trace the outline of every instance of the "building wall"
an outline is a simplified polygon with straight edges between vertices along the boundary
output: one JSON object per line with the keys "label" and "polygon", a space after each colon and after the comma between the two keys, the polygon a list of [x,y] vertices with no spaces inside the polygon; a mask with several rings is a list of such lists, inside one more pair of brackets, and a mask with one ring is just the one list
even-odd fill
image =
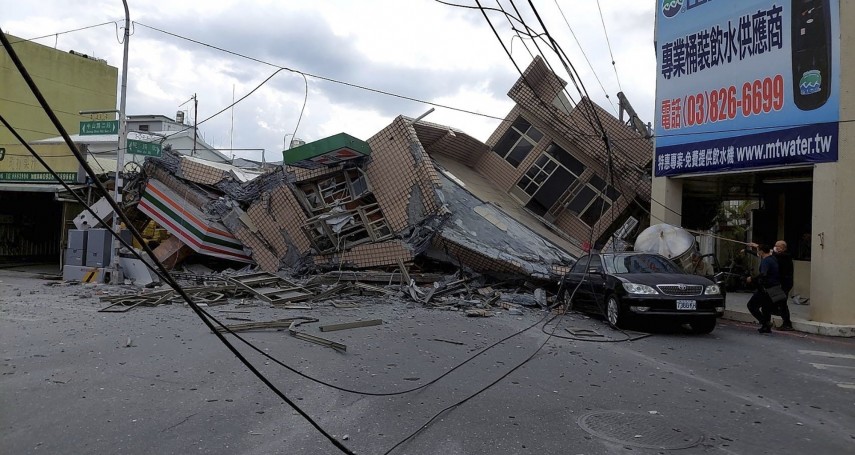
{"label": "building wall", "polygon": [[[840,122],[840,132],[838,162],[819,164],[814,168],[810,296],[811,300],[811,318],[818,321],[850,325],[855,324],[855,282],[852,278],[852,259],[855,255],[855,245],[853,241],[852,228],[855,224],[855,204],[852,199],[855,189],[855,128],[851,123]],[[845,26],[855,19],[855,4],[850,1],[840,1],[841,47],[840,119],[852,119],[855,113],[855,59],[849,51],[855,49],[855,29]]]}
{"label": "building wall", "polygon": [[[644,200],[648,198],[650,184],[643,169],[652,152],[650,142],[631,131],[613,116],[592,103],[581,102],[573,109],[569,104],[560,108],[553,103],[565,83],[552,73],[540,59],[535,59],[508,94],[517,104],[486,143],[491,148],[496,145],[518,116],[522,116],[544,135],[533,149],[516,168],[499,155],[491,151],[484,154],[473,167],[505,192],[509,192],[530,167],[553,142],[584,164],[586,170],[578,179],[583,186],[595,175],[610,183],[607,166],[608,157],[599,127],[592,127],[589,120],[596,118],[607,132],[612,144],[612,154],[615,188],[622,194],[594,226],[590,226],[569,210],[560,211],[551,224],[581,243],[589,239],[593,227],[593,239],[598,239],[614,220],[619,218],[637,196]],[[568,202],[559,200],[557,204]]]}
{"label": "building wall", "polygon": [[[116,109],[118,69],[101,60],[95,60],[26,41],[11,35],[7,35],[16,53],[66,130],[71,134],[78,133],[80,121],[91,120],[86,116],[82,116],[77,113],[82,110],[105,110]],[[0,112],[28,142],[57,136],[57,132],[13,63],[7,52],[1,52],[0,57],[0,85],[3,89],[3,96],[0,100]],[[13,144],[18,142],[5,128],[0,130],[0,144]]]}
{"label": "building wall", "polygon": [[[375,196],[389,224],[394,232],[398,233],[410,225],[411,209],[428,215],[438,213],[440,205],[433,187],[440,187],[431,159],[420,143],[414,129],[407,119],[399,116],[388,126],[367,140],[372,150],[372,161],[365,169],[366,175],[374,191]],[[414,207],[415,201],[411,201],[414,191],[421,192],[421,207]]]}

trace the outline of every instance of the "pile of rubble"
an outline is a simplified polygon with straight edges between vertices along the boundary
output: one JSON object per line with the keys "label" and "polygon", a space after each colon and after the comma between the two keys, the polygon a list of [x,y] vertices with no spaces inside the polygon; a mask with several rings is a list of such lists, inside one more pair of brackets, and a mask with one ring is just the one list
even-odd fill
{"label": "pile of rubble", "polygon": [[[251,171],[220,163],[214,163],[166,151],[162,157],[148,158],[139,176],[127,186],[125,206],[137,220],[152,220],[172,234],[155,248],[158,259],[173,268],[193,254],[217,259],[256,265],[261,271],[295,278],[331,271],[378,269],[387,271],[415,265],[434,264],[500,280],[554,282],[574,262],[574,257],[494,205],[480,200],[431,160],[410,120],[401,116],[366,142],[342,133],[286,152],[286,164],[261,171]],[[461,134],[444,138],[445,147],[484,147],[481,143]],[[423,138],[426,126],[420,124]]]}

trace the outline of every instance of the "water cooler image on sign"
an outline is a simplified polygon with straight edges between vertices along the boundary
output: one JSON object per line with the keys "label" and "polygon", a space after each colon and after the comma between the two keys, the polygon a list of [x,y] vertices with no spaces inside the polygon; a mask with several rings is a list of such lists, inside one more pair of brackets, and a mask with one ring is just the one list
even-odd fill
{"label": "water cooler image on sign", "polygon": [[830,13],[829,0],[792,0],[792,46],[793,96],[796,106],[803,111],[816,109],[824,105],[830,96],[831,60],[831,46]]}

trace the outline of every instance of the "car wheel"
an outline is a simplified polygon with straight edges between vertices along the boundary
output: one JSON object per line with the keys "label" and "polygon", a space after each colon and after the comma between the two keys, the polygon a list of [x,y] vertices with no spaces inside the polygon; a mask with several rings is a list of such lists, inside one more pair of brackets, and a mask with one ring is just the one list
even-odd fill
{"label": "car wheel", "polygon": [[622,312],[620,302],[617,296],[611,294],[608,298],[606,308],[606,317],[609,325],[615,328],[619,328],[625,323],[625,318]]}
{"label": "car wheel", "polygon": [[718,320],[714,317],[706,317],[704,318],[700,318],[689,323],[691,329],[693,333],[698,334],[708,334],[712,332],[716,326]]}

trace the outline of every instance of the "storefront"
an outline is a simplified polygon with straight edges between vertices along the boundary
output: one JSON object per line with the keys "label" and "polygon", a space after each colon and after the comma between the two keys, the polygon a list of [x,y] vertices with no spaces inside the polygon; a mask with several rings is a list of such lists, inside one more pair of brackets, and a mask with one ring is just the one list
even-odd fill
{"label": "storefront", "polygon": [[[855,18],[855,5],[835,0],[802,0],[784,3],[773,0],[687,0],[664,2],[657,13],[656,41],[658,65],[657,84],[656,149],[653,163],[652,222],[665,222],[695,229],[711,229],[743,240],[770,243],[783,238],[796,260],[796,293],[810,297],[811,319],[836,324],[855,324],[855,283],[850,279],[855,202],[849,197],[855,189],[855,158],[850,151],[855,132],[845,120],[852,118],[855,97],[840,90],[851,85],[853,62],[844,50],[855,45],[855,34],[841,30],[839,25]],[[717,250],[726,253],[720,242]]]}

